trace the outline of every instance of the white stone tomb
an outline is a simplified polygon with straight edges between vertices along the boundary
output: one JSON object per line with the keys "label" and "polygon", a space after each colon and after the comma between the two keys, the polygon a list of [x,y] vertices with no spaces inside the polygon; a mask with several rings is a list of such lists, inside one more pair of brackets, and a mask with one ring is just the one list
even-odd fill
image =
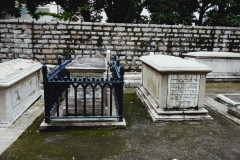
{"label": "white stone tomb", "polygon": [[25,112],[27,108],[29,108],[32,103],[37,100],[41,94],[40,89],[40,70],[42,66],[41,63],[30,60],[19,59],[15,59],[6,62],[0,63],[0,120],[0,127],[7,127],[11,125],[16,120]]}
{"label": "white stone tomb", "polygon": [[79,56],[77,58],[71,62],[66,68],[70,73],[71,77],[84,78],[82,77],[90,78],[94,77],[96,78],[100,78],[104,76],[104,74],[107,70],[107,63],[106,58],[86,58]]}
{"label": "white stone tomb", "polygon": [[239,81],[240,77],[240,55],[239,53],[227,52],[222,52],[203,51],[199,52],[190,52],[186,54],[183,55],[184,59],[186,59],[198,62],[204,64],[205,64],[212,68],[212,72],[208,74],[207,75],[207,81]]}
{"label": "white stone tomb", "polygon": [[[93,78],[99,79],[102,78],[106,78],[107,64],[106,58],[104,57],[96,57],[86,58],[79,56],[69,64],[66,68],[70,73],[71,77],[79,79],[86,78],[92,79]],[[92,105],[93,92],[91,87],[89,86],[86,90],[86,97],[87,113],[92,113]],[[96,114],[100,112],[101,107],[101,87],[98,85],[95,89],[95,105]],[[69,102],[70,104],[68,113],[73,114],[74,112],[74,90],[72,86],[71,85]],[[77,89],[78,104],[81,105],[79,106],[83,105],[84,99],[83,101],[84,94],[83,89],[80,85]],[[79,112],[82,112],[83,108],[84,107],[79,107]],[[63,108],[63,112],[66,113],[65,109],[67,108]],[[103,113],[107,112],[105,108]],[[108,104],[104,105],[107,106],[107,105]]]}
{"label": "white stone tomb", "polygon": [[136,89],[136,93],[148,109],[153,121],[164,120],[176,121],[187,120],[194,120],[211,119],[206,109],[204,109],[205,86],[206,80],[206,74],[211,72],[211,68],[203,64],[195,62],[182,59],[177,57],[162,55],[155,55],[151,56],[143,56],[139,59],[142,61],[142,86]]}

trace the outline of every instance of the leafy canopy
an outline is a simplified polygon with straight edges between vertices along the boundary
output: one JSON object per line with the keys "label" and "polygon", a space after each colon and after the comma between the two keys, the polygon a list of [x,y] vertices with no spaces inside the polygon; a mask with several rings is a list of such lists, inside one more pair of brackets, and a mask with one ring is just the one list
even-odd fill
{"label": "leafy canopy", "polygon": [[[173,25],[178,24],[191,25],[193,22],[197,25],[226,26],[240,26],[240,0],[2,0],[0,6],[0,18],[4,18],[8,14],[16,17],[20,16],[20,11],[22,7],[26,7],[31,15],[35,18],[39,18],[39,15],[48,14],[64,20],[74,20],[74,17],[81,15],[85,21],[99,22],[102,18],[101,13],[103,10],[107,16],[107,22],[116,23],[152,23]],[[48,4],[54,2],[63,8],[64,12],[60,14],[40,13],[36,12],[38,6]],[[144,7],[150,12],[150,21],[146,16],[140,15]]]}

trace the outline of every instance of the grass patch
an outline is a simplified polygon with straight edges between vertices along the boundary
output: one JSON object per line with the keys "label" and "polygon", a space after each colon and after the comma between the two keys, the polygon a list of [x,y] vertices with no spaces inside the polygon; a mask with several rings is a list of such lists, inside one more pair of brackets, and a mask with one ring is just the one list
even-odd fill
{"label": "grass patch", "polygon": [[227,88],[239,88],[240,87],[240,83],[234,83],[228,82],[226,83],[206,83],[206,89],[217,88],[217,89],[221,89],[222,87],[222,89]]}
{"label": "grass patch", "polygon": [[78,128],[54,130],[43,132],[39,132],[39,127],[44,117],[43,115],[39,116],[26,130],[0,157],[0,159],[7,160],[50,160],[54,160],[103,159],[187,159],[197,159],[200,157],[203,159],[233,159],[239,156],[240,139],[238,135],[240,130],[239,126],[218,114],[210,110],[210,114],[214,117],[214,121],[210,122],[209,121],[196,123],[180,122],[167,122],[153,123],[143,105],[136,95],[132,93],[124,94],[124,113],[127,124],[127,129],[115,129],[103,128],[86,129]]}
{"label": "grass patch", "polygon": [[127,127],[129,127],[133,125],[135,121],[143,121],[147,119],[146,112],[147,112],[140,100],[137,97],[134,93],[125,93],[124,96],[124,115],[126,119],[127,125]]}
{"label": "grass patch", "polygon": [[[125,140],[117,134],[120,130],[121,131],[125,129],[101,128],[93,128],[89,129],[77,128],[61,128],[53,129],[42,132],[39,131],[39,127],[45,116],[42,114],[30,125],[18,139],[18,140],[11,145],[1,156],[0,154],[0,159],[20,160],[23,159],[34,160],[38,159],[42,160],[49,159],[53,160],[64,159],[102,159],[114,156],[119,154],[125,147]],[[136,122],[142,121],[143,117],[147,118],[146,115],[145,109],[140,101],[134,93],[124,94],[124,114],[129,128],[131,126]]]}

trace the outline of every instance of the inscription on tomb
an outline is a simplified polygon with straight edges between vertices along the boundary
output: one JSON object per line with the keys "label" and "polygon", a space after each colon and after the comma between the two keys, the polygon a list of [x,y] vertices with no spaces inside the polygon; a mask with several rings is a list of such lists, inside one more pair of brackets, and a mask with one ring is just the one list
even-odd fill
{"label": "inscription on tomb", "polygon": [[198,103],[199,85],[200,75],[169,75],[168,84],[168,99],[167,103],[169,108],[177,107],[182,108],[196,107]]}

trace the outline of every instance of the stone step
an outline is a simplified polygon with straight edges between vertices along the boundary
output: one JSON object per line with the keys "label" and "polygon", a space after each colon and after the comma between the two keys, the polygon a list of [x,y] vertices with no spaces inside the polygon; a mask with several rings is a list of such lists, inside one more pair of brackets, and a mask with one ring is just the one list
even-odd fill
{"label": "stone step", "polygon": [[124,80],[124,86],[127,88],[136,88],[140,86],[141,84],[141,80]]}
{"label": "stone step", "polygon": [[137,74],[125,74],[124,76],[124,80],[141,80],[141,73]]}
{"label": "stone step", "polygon": [[197,110],[193,109],[186,109],[178,111],[166,111],[163,109],[158,108],[158,106],[156,103],[147,91],[141,86],[142,87],[140,87],[136,89],[136,93],[139,98],[147,109],[153,121],[153,122],[162,121],[187,121],[185,120],[192,121],[209,120],[213,120],[213,118],[212,117],[208,115],[208,111],[204,108],[201,108]]}

